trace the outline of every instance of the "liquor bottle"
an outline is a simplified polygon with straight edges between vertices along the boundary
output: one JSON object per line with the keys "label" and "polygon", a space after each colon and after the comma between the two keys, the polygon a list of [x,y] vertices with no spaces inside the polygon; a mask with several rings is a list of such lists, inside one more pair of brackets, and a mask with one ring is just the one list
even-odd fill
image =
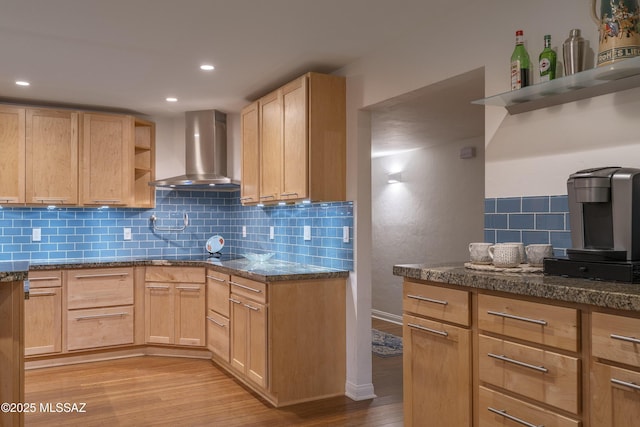
{"label": "liquor bottle", "polygon": [[543,51],[539,54],[539,64],[540,82],[549,81],[555,79],[557,57],[556,52],[551,49],[551,35],[544,35],[544,47]]}
{"label": "liquor bottle", "polygon": [[531,81],[531,69],[529,56],[524,46],[523,30],[516,30],[516,45],[511,57],[511,89],[514,90],[530,85]]}

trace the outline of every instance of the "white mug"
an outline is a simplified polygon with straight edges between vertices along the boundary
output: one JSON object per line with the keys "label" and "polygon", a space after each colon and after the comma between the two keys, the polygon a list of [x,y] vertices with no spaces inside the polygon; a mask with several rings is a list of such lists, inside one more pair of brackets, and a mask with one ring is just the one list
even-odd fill
{"label": "white mug", "polygon": [[517,267],[520,263],[520,257],[519,246],[512,244],[497,244],[489,247],[489,253],[493,261],[493,265],[497,267],[505,267],[503,268]]}
{"label": "white mug", "polygon": [[519,253],[519,263],[523,263],[526,261],[525,248],[524,244],[521,242],[506,242],[502,244],[512,245],[516,245],[518,247]]}
{"label": "white mug", "polygon": [[533,244],[526,247],[527,262],[532,266],[542,266],[544,258],[553,257],[553,248],[551,244]]}
{"label": "white mug", "polygon": [[474,264],[491,264],[492,260],[489,254],[489,247],[492,246],[492,243],[479,242],[469,243],[470,261]]}

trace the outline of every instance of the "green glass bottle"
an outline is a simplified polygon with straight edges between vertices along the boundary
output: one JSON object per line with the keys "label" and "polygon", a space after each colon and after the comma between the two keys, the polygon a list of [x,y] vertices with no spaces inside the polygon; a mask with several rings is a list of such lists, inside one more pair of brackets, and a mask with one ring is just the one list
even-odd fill
{"label": "green glass bottle", "polygon": [[511,57],[511,89],[514,90],[531,85],[531,68],[529,55],[524,46],[524,38],[522,30],[516,30],[516,45]]}
{"label": "green glass bottle", "polygon": [[543,51],[539,54],[539,64],[540,82],[549,81],[555,79],[556,75],[556,67],[557,59],[556,52],[551,49],[551,35],[544,35],[544,47]]}

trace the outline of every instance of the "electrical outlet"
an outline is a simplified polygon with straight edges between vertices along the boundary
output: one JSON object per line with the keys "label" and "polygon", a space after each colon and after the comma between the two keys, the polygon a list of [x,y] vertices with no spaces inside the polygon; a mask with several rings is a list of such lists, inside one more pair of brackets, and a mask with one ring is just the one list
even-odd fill
{"label": "electrical outlet", "polygon": [[246,226],[242,226],[242,237],[245,238],[247,237],[247,230]]}
{"label": "electrical outlet", "polygon": [[33,242],[37,242],[41,241],[41,229],[39,228],[33,228],[32,231],[32,240]]}
{"label": "electrical outlet", "polygon": [[303,229],[304,239],[306,241],[311,240],[311,226],[305,225]]}
{"label": "electrical outlet", "polygon": [[343,226],[343,242],[345,243],[349,243],[350,239],[349,232],[349,227],[347,226]]}
{"label": "electrical outlet", "polygon": [[270,226],[269,235],[269,237],[272,241],[275,237],[275,233],[274,226]]}
{"label": "electrical outlet", "polygon": [[124,232],[123,235],[124,240],[132,240],[132,233],[131,228],[124,228]]}

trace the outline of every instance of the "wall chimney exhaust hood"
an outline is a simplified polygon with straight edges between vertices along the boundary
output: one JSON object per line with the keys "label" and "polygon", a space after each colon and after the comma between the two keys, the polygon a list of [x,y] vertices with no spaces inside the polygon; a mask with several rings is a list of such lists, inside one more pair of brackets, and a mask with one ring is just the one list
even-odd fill
{"label": "wall chimney exhaust hood", "polygon": [[186,112],[185,141],[186,148],[185,159],[185,174],[173,177],[149,182],[150,186],[170,188],[174,189],[218,191],[235,191],[240,189],[239,184],[227,177],[227,137],[226,114],[215,110],[203,110]]}

